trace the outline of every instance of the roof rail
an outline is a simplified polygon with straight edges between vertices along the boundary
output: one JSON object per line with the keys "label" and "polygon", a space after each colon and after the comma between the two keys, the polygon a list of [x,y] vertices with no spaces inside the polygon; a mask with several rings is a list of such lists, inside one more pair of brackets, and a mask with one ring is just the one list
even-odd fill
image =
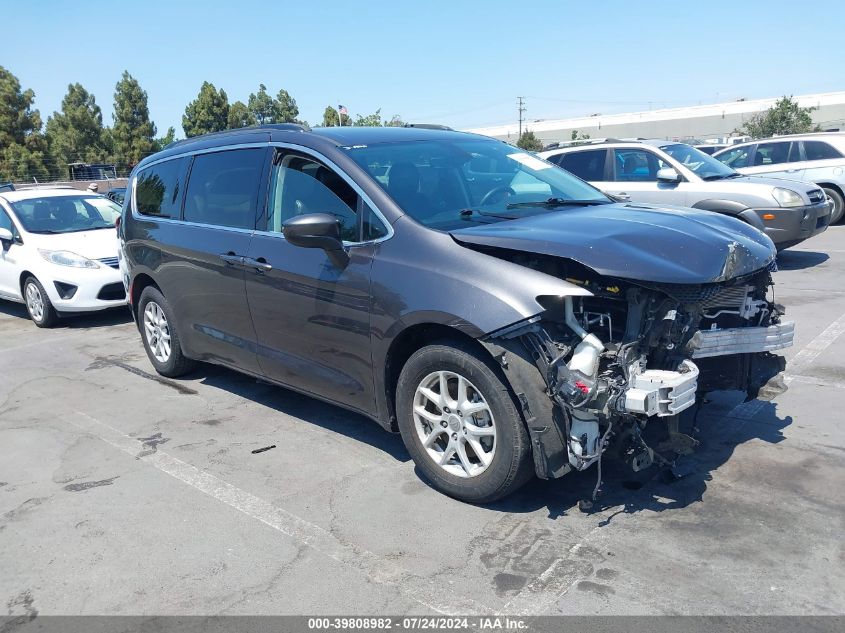
{"label": "roof rail", "polygon": [[439,124],[419,123],[405,123],[403,127],[410,128],[428,129],[437,130],[453,131],[453,128],[443,125]]}
{"label": "roof rail", "polygon": [[222,136],[239,133],[265,131],[273,130],[310,132],[311,128],[305,125],[296,123],[274,123],[270,124],[265,124],[249,126],[218,131],[175,141],[167,145],[162,149],[168,149],[192,142],[210,137]]}
{"label": "roof rail", "polygon": [[608,143],[637,142],[647,140],[645,137],[637,137],[635,138],[597,138],[581,139],[569,141],[554,142],[543,147],[543,150],[548,150],[586,145],[598,145]]}

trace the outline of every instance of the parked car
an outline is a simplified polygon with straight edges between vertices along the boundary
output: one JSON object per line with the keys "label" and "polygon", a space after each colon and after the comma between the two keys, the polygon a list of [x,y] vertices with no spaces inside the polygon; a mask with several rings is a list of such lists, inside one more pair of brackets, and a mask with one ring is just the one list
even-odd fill
{"label": "parked car", "polygon": [[38,327],[51,327],[60,316],[106,309],[127,304],[127,299],[118,266],[118,246],[115,224],[121,210],[115,203],[102,196],[84,193],[71,189],[41,188],[0,193],[0,240],[2,247],[0,258],[0,298],[24,303],[31,319]]}
{"label": "parked car", "polygon": [[819,133],[779,137],[739,144],[714,154],[715,158],[732,168],[744,174],[796,179],[812,182],[821,187],[832,202],[831,224],[840,221],[845,213],[845,132],[833,133]]}
{"label": "parked car", "polygon": [[625,200],[676,205],[717,212],[739,218],[768,234],[780,251],[826,230],[830,217],[830,206],[823,191],[812,184],[778,179],[744,176],[715,159],[688,145],[671,141],[650,140],[631,142],[609,142],[560,148],[539,154],[608,193]]}
{"label": "parked car", "polygon": [[219,364],[360,412],[400,435],[418,467],[439,491],[469,502],[488,502],[506,495],[535,475],[550,479],[597,464],[609,444],[616,444],[635,469],[646,468],[655,456],[639,432],[650,419],[674,437],[676,415],[695,404],[698,392],[738,388],[754,398],[763,384],[783,370],[784,360],[770,353],[792,344],[793,325],[781,319],[782,308],[767,299],[776,252],[769,237],[738,219],[703,211],[615,203],[599,190],[554,165],[500,141],[461,132],[420,128],[326,127],[310,131],[288,124],[235,130],[181,141],[143,160],[132,172],[120,232],[132,310],[151,364],[161,376],[181,377],[199,360]]}

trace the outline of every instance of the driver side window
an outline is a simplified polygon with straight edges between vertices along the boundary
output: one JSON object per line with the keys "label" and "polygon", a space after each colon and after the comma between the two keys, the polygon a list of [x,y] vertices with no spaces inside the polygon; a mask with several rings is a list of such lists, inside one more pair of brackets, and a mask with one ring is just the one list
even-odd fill
{"label": "driver side window", "polygon": [[657,172],[662,166],[656,156],[650,152],[638,149],[615,149],[615,182],[657,182]]}
{"label": "driver side window", "polygon": [[284,223],[288,220],[299,215],[318,213],[327,213],[335,216],[340,224],[341,239],[349,243],[376,239],[387,233],[375,215],[352,187],[334,171],[309,157],[292,153],[279,155],[275,162],[271,176],[267,212],[266,230],[281,233]]}

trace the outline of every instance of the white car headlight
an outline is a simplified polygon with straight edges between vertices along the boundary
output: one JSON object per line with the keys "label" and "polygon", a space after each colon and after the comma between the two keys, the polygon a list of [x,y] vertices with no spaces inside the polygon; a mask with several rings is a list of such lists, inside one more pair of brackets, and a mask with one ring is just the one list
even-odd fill
{"label": "white car headlight", "polygon": [[800,195],[796,192],[788,189],[778,187],[773,190],[773,196],[780,206],[785,207],[793,207],[804,206],[804,202]]}
{"label": "white car headlight", "polygon": [[84,268],[95,269],[101,267],[98,263],[90,259],[69,251],[55,251],[38,249],[42,257],[49,262],[59,265],[80,268]]}

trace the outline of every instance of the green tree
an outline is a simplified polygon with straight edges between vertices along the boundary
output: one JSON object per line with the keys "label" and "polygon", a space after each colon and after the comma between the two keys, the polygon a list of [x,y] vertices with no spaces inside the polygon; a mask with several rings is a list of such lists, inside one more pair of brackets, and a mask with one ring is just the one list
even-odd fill
{"label": "green tree", "polygon": [[165,136],[161,137],[155,139],[156,151],[160,151],[168,145],[176,140],[175,135],[176,137],[175,128],[171,125],[166,132]]}
{"label": "green tree", "polygon": [[109,148],[105,142],[101,109],[96,103],[94,96],[85,90],[80,83],[68,85],[68,91],[62,101],[61,112],[54,112],[46,123],[46,134],[52,160],[57,175],[66,176],[67,164],[74,162],[97,162],[108,160]]}
{"label": "green tree", "polygon": [[571,133],[571,140],[573,141],[586,140],[590,139],[590,135],[581,133],[577,130],[573,130]]}
{"label": "green tree", "polygon": [[365,116],[357,115],[354,125],[356,126],[377,127],[381,127],[383,124],[379,109],[377,109],[375,113]]}
{"label": "green tree", "polygon": [[30,181],[34,178],[45,181],[49,176],[46,137],[41,133],[42,123],[39,111],[33,108],[35,93],[30,89],[22,90],[18,78],[5,68],[0,65],[0,180],[9,180]]}
{"label": "green tree", "polygon": [[186,106],[182,121],[182,125],[187,137],[191,137],[224,130],[228,128],[228,119],[230,107],[226,93],[223,89],[217,90],[214,85],[206,81],[202,84],[198,96]]}
{"label": "green tree", "polygon": [[[322,125],[324,127],[331,127],[339,125],[339,115],[337,109],[330,105],[324,109]],[[343,126],[347,126],[351,125],[351,120],[349,116],[343,113],[342,118],[342,122]]]}
{"label": "green tree", "polygon": [[297,118],[299,114],[299,110],[296,102],[286,90],[282,89],[277,94],[274,106],[274,123],[290,123],[299,122]]}
{"label": "green tree", "polygon": [[543,149],[543,143],[536,136],[534,132],[526,129],[517,141],[517,147],[529,151],[539,151]]}
{"label": "green tree", "polygon": [[258,92],[250,94],[248,100],[248,109],[258,124],[273,123],[276,110],[274,100],[267,92],[265,84],[260,84]]}
{"label": "green tree", "polygon": [[240,101],[236,101],[230,105],[228,114],[227,127],[230,129],[236,129],[251,126],[256,124],[256,119],[246,104]]}
{"label": "green tree", "polygon": [[399,114],[394,114],[390,120],[385,122],[384,125],[390,127],[404,127],[405,123]]}
{"label": "green tree", "polygon": [[114,98],[114,126],[112,131],[114,158],[120,169],[124,170],[133,167],[143,158],[156,150],[155,134],[156,128],[149,118],[148,100],[147,93],[140,86],[136,79],[124,70],[121,80],[117,83]]}
{"label": "green tree", "polygon": [[775,104],[766,111],[753,115],[742,127],[734,132],[748,135],[754,138],[767,138],[775,135],[798,134],[819,130],[818,126],[814,126],[812,121],[811,112],[817,108],[810,107],[801,107],[795,99],[790,95],[777,100]]}

